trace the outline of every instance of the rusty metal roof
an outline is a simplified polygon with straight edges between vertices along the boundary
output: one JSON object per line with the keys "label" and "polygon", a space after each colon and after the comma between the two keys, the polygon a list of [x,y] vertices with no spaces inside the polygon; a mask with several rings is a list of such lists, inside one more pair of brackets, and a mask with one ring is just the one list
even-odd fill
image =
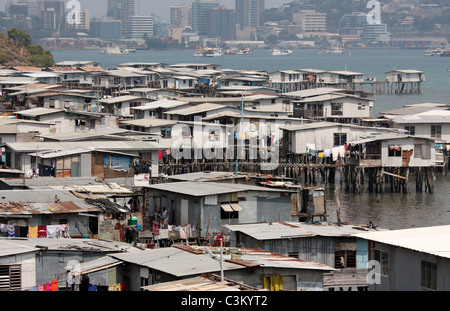
{"label": "rusty metal roof", "polygon": [[87,208],[79,206],[73,202],[43,203],[32,203],[14,202],[9,203],[0,203],[0,216],[29,215],[56,214],[66,214],[86,212],[97,212],[101,211],[101,209],[94,207]]}
{"label": "rusty metal roof", "polygon": [[[223,257],[225,261],[247,267],[254,267],[258,266],[266,268],[268,267],[273,268],[307,269],[316,270],[323,270],[328,271],[335,270],[334,268],[320,263],[306,261],[276,253],[260,249],[246,248],[223,248],[224,253]],[[220,252],[220,248],[216,247],[210,248],[214,253]],[[200,250],[202,247],[198,247]]]}
{"label": "rusty metal roof", "polygon": [[13,216],[27,216],[49,214],[61,214],[87,212],[98,212],[102,211],[100,208],[86,203],[72,194],[68,191],[61,191],[50,189],[52,190],[26,190],[0,191],[0,216],[4,217]]}

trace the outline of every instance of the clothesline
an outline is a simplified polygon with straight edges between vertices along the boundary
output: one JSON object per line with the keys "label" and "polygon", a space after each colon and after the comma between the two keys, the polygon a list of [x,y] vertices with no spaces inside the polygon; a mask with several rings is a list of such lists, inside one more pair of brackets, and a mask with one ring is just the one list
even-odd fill
{"label": "clothesline", "polygon": [[9,225],[5,224],[0,224],[0,233],[3,233],[9,237],[37,238],[71,238],[69,233],[70,229],[69,224],[52,225],[30,226]]}
{"label": "clothesline", "polygon": [[47,282],[43,284],[35,286],[30,288],[29,291],[58,291],[58,290],[59,276],[55,281],[53,278],[51,282]]}
{"label": "clothesline", "polygon": [[194,236],[192,231],[195,231],[195,227],[193,228],[190,224],[186,226],[166,225],[163,227],[160,226],[160,223],[153,221],[152,230],[153,237],[156,239],[170,239],[168,238],[177,239],[188,239]]}

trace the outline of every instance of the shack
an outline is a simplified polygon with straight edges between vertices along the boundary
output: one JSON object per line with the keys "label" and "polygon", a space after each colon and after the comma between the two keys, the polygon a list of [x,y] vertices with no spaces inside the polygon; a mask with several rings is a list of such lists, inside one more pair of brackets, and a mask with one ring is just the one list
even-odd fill
{"label": "shack", "polygon": [[286,189],[275,189],[250,185],[224,183],[192,181],[181,181],[181,182],[157,184],[146,186],[146,196],[149,203],[148,210],[149,216],[154,219],[163,208],[167,208],[169,220],[169,224],[185,226],[189,224],[194,225],[201,231],[201,236],[205,237],[214,232],[221,233],[223,224],[233,224],[266,221],[292,221],[291,206],[291,196],[292,190]]}
{"label": "shack", "polygon": [[366,278],[368,270],[368,243],[356,239],[353,235],[365,231],[374,231],[372,229],[362,226],[347,224],[338,225],[325,222],[314,223],[296,222],[265,222],[234,225],[224,225],[230,232],[230,246],[237,246],[249,248],[256,248],[303,260],[327,265],[336,269],[325,275],[323,286],[329,290],[367,290],[368,284]]}
{"label": "shack", "polygon": [[[271,291],[287,290],[291,291],[312,290],[323,290],[324,273],[335,270],[327,265],[308,262],[257,249],[229,248],[222,249],[215,247],[207,248],[181,245],[174,247],[143,251],[137,254],[125,253],[110,254],[112,257],[126,263],[128,272],[126,276],[130,281],[130,290],[139,290],[142,285],[146,290],[148,286],[158,284],[163,287],[168,282],[179,281],[197,277],[203,274],[213,273],[217,275],[223,273],[224,278],[260,289],[265,289]],[[223,265],[219,264],[222,256]]]}
{"label": "shack", "polygon": [[[1,277],[0,286],[0,291],[39,291],[49,284],[52,285],[52,280],[55,285],[51,291],[65,291],[71,288],[71,284],[67,277],[70,270],[68,267],[72,267],[78,272],[84,273],[88,272],[86,268],[86,262],[96,261],[97,262],[109,254],[120,252],[133,251],[131,245],[84,239],[6,239],[0,238],[0,273]],[[91,279],[92,283],[104,285],[105,279],[100,275],[94,275]],[[109,260],[109,268],[113,268],[121,262]],[[105,261],[103,259],[103,267],[108,268]],[[78,286],[82,280],[78,274]],[[116,279],[110,278],[111,283],[116,282]]]}
{"label": "shack", "polygon": [[378,265],[371,267],[377,275],[370,284],[370,291],[448,291],[450,287],[448,280],[448,272],[450,268],[450,251],[448,245],[448,237],[450,233],[450,226],[444,225],[442,226],[435,226],[416,228],[401,229],[381,232],[368,232],[355,235],[358,240],[367,241],[369,246],[369,260],[377,261]]}

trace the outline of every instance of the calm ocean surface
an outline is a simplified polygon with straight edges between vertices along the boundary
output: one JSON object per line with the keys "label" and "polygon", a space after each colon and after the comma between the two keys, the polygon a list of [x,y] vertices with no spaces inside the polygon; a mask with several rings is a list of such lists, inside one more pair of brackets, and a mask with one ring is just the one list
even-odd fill
{"label": "calm ocean surface", "polygon": [[[214,63],[220,65],[222,69],[257,69],[271,71],[286,69],[302,69],[311,68],[323,70],[346,70],[364,73],[366,77],[376,77],[380,80],[384,80],[385,72],[395,69],[412,69],[424,71],[426,80],[422,85],[422,93],[411,95],[376,95],[375,99],[373,117],[378,117],[380,112],[390,109],[399,108],[404,105],[427,102],[450,103],[450,57],[424,57],[424,50],[349,49],[343,54],[318,54],[318,50],[301,49],[295,50],[291,56],[271,56],[269,49],[255,49],[252,55],[226,55],[214,58],[198,58],[193,56],[194,50],[170,51],[136,51],[136,53],[125,55],[102,55],[98,50],[84,51],[51,51],[56,61],[97,61],[104,67],[110,68],[126,62],[160,62],[169,64],[186,63]],[[367,224],[370,220],[378,227],[396,229],[450,224],[450,176],[443,177],[441,173],[436,173],[435,194],[416,193],[414,175],[410,175],[409,184],[410,194],[370,194],[366,191],[358,195],[348,194],[340,188],[341,220],[357,224]],[[331,221],[336,221],[336,207],[333,190],[328,190],[327,212]],[[339,174],[336,175],[336,185],[339,185]]]}

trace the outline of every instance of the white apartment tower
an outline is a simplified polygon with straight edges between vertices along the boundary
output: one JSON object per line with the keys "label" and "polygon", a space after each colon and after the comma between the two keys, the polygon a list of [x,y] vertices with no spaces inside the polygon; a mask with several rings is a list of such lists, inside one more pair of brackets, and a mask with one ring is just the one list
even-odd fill
{"label": "white apartment tower", "polygon": [[300,25],[303,33],[323,33],[327,31],[327,14],[314,11],[315,10],[301,10],[297,13],[293,13],[293,21],[295,25]]}
{"label": "white apartment tower", "polygon": [[82,9],[79,13],[79,19],[78,23],[72,24],[70,24],[67,20],[66,23],[66,28],[70,28],[84,30],[90,31],[90,16],[89,11],[86,7],[85,9]]}
{"label": "white apartment tower", "polygon": [[181,28],[188,27],[192,27],[192,5],[182,4],[178,4],[180,5],[175,5],[170,7],[170,19],[172,26],[178,27]]}
{"label": "white apartment tower", "polygon": [[145,34],[149,37],[153,37],[154,27],[154,21],[152,16],[144,16],[136,15],[128,18],[127,22],[124,29],[126,38],[131,39],[143,39]]}

